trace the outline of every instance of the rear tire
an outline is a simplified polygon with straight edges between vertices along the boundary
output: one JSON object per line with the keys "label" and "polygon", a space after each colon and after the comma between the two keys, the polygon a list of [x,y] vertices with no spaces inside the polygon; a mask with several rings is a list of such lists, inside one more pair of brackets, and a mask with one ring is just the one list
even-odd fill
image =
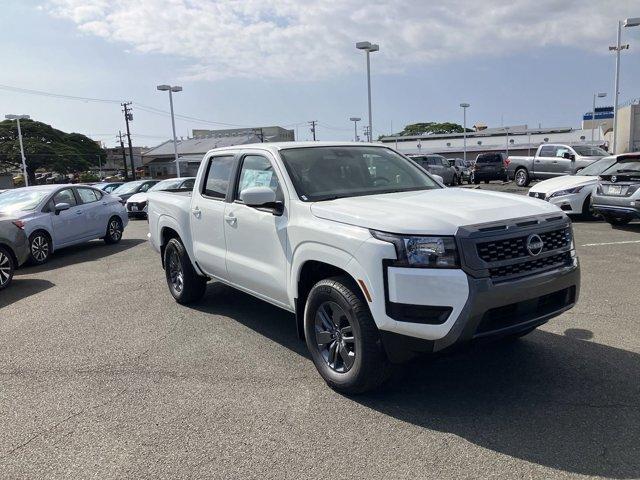
{"label": "rear tire", "polygon": [[378,329],[364,300],[359,289],[349,277],[341,276],[320,280],[311,290],[307,299],[304,317],[304,327],[307,346],[318,371],[327,384],[334,390],[347,394],[359,394],[377,389],[390,377],[391,367],[383,347]]}
{"label": "rear tire", "polygon": [[51,239],[47,232],[41,231],[35,231],[29,238],[29,246],[30,250],[29,263],[33,265],[41,265],[47,263],[51,254]]}
{"label": "rear tire", "polygon": [[515,171],[514,178],[516,185],[520,187],[525,187],[529,185],[531,181],[529,173],[526,169],[527,168],[520,168]]}
{"label": "rear tire", "polygon": [[489,184],[490,182],[490,180],[484,180],[485,185],[486,184]]}
{"label": "rear tire", "polygon": [[605,221],[613,226],[622,226],[626,225],[631,222],[632,219],[629,217],[616,217],[608,215],[605,216]]}
{"label": "rear tire", "polygon": [[14,258],[12,254],[6,247],[0,246],[0,290],[7,288],[12,281],[16,266]]}
{"label": "rear tire", "polygon": [[177,238],[171,238],[164,249],[164,260],[165,274],[169,290],[177,303],[185,305],[195,302],[201,299],[206,291],[207,279],[197,274],[182,243]]}
{"label": "rear tire", "polygon": [[106,230],[104,240],[106,244],[115,244],[120,242],[122,238],[123,232],[123,227],[121,219],[116,216],[112,216],[109,220]]}

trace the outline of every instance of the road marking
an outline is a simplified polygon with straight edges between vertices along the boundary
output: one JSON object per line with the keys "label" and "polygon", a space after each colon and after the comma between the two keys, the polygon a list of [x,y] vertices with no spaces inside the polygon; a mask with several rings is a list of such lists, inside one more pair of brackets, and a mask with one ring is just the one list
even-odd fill
{"label": "road marking", "polygon": [[583,247],[598,246],[614,245],[621,244],[631,244],[640,243],[640,240],[635,240],[633,241],[626,241],[612,242],[596,243],[580,245]]}

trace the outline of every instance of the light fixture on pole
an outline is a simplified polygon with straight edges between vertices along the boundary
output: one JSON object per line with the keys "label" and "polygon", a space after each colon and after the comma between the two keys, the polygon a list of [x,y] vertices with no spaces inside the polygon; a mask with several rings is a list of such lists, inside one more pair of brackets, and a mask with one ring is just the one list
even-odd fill
{"label": "light fixture on pole", "polygon": [[26,161],[24,151],[22,135],[21,131],[20,120],[25,120],[30,119],[30,115],[19,115],[9,114],[5,115],[5,119],[12,120],[16,120],[18,133],[19,143],[21,154],[22,167],[25,186],[29,186],[27,170],[26,165]]}
{"label": "light fixture on pole", "polygon": [[470,105],[469,103],[460,103],[460,107],[463,108],[463,137],[464,145],[463,156],[465,165],[466,165],[467,159],[467,139],[466,118],[466,109],[471,106]]}
{"label": "light fixture on pole", "polygon": [[594,93],[593,95],[593,99],[592,120],[591,137],[592,143],[595,139],[594,137],[595,127],[595,116],[596,102],[596,98],[602,98],[606,97],[606,93]]}
{"label": "light fixture on pole", "polygon": [[618,107],[619,89],[620,67],[620,52],[625,49],[629,49],[629,44],[621,45],[622,27],[633,27],[640,26],[640,17],[635,18],[627,18],[624,22],[620,21],[618,22],[617,35],[617,41],[616,46],[610,46],[608,50],[616,52],[615,72],[614,105],[613,136],[612,149],[611,153],[616,155],[617,137]]}
{"label": "light fixture on pole", "polygon": [[357,122],[361,120],[361,118],[359,117],[350,117],[350,121],[354,122],[354,140],[356,143],[359,139],[358,140],[357,127]]}
{"label": "light fixture on pole", "polygon": [[174,113],[172,95],[172,93],[176,93],[182,91],[182,86],[158,85],[156,90],[163,91],[169,91],[170,108],[172,125],[174,150],[176,169],[176,176],[180,178],[180,168],[178,156],[176,135]]}
{"label": "light fixture on pole", "polygon": [[356,42],[356,48],[362,50],[366,51],[367,80],[368,98],[368,141],[371,142],[372,140],[372,123],[371,90],[370,60],[370,53],[374,52],[379,51],[379,45],[370,43],[372,42],[365,41],[365,42]]}

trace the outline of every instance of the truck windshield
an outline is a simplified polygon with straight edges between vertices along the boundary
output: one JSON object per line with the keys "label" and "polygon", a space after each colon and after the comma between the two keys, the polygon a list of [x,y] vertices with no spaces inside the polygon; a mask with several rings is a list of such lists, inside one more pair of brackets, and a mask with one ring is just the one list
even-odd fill
{"label": "truck windshield", "polygon": [[598,147],[588,146],[573,146],[573,148],[579,156],[605,156],[609,154],[602,149]]}
{"label": "truck windshield", "polygon": [[283,161],[300,199],[304,201],[319,201],[347,197],[441,188],[438,184],[414,163],[385,147],[329,146],[285,149],[280,152]]}

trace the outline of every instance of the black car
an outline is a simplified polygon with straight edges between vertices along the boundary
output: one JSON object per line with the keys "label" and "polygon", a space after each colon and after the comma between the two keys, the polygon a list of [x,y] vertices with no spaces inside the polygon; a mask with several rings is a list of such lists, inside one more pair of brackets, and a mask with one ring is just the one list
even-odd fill
{"label": "black car", "polygon": [[477,156],[476,160],[473,167],[473,173],[474,183],[479,184],[481,180],[487,183],[493,180],[507,181],[507,168],[506,155],[503,153],[485,153]]}

